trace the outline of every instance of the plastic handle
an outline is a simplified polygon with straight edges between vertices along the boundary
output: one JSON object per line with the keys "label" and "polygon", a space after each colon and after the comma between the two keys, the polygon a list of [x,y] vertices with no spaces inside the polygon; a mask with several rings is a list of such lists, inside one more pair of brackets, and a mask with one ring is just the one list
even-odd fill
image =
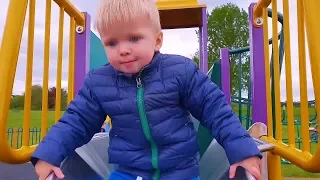
{"label": "plastic handle", "polygon": [[52,173],[45,179],[48,180],[53,180],[55,176],[54,173]]}
{"label": "plastic handle", "polygon": [[256,180],[256,178],[251,174],[247,171],[246,170],[246,174],[247,180]]}

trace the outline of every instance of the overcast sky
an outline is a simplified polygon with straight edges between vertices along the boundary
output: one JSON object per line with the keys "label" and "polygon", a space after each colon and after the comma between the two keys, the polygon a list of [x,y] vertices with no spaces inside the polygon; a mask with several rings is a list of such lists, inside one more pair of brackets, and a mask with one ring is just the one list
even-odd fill
{"label": "overcast sky", "polygon": [[[161,51],[164,53],[174,53],[184,55],[190,57],[198,48],[197,38],[195,32],[196,29],[181,29],[177,30],[164,30],[164,44]],[[35,43],[33,74],[33,84],[42,84],[43,64],[44,31],[45,17],[45,1],[41,0],[37,0],[36,4]],[[290,8],[291,28],[290,26],[291,37],[293,85],[294,99],[299,100],[299,74],[297,42],[296,11],[296,4],[295,0],[290,0]],[[55,86],[57,50],[58,40],[59,8],[54,2],[52,5],[51,32],[50,55],[50,65],[49,86]],[[22,44],[21,47],[17,71],[13,91],[15,94],[19,94],[24,91],[27,45],[27,30],[28,16],[26,20]],[[63,70],[63,81],[62,83],[63,87],[67,87],[68,53],[69,27],[69,19],[67,15],[65,15],[64,41]],[[197,0],[201,3],[207,4],[209,12],[215,7],[230,2],[237,4],[241,8],[247,10],[251,2],[255,2],[257,0],[222,0],[218,1],[208,0]],[[71,0],[76,7],[81,11],[86,11],[91,15],[92,21],[95,17],[95,10],[100,0],[92,0],[89,4],[87,0]],[[2,38],[3,28],[9,0],[2,0],[0,8],[0,41]],[[313,89],[309,62],[309,58],[307,56],[308,84],[308,89],[309,99],[314,99]],[[281,99],[285,101],[286,97],[284,70],[281,76]],[[282,12],[282,2],[279,2],[278,7],[278,11]],[[271,27],[269,33],[269,37],[271,37]],[[271,25],[271,18],[268,24]]]}

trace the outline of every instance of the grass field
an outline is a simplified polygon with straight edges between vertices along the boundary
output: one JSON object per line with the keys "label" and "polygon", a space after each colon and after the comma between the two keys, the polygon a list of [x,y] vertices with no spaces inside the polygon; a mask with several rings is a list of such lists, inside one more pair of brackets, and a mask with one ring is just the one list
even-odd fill
{"label": "grass field", "polygon": [[[285,177],[320,177],[320,173],[316,174],[306,172],[302,170],[294,165],[287,165],[283,164],[282,167],[282,175]],[[7,128],[21,128],[23,125],[23,111],[10,111],[9,115],[9,119],[7,123]],[[31,128],[35,128],[33,127],[40,128],[41,126],[41,111],[32,111],[31,114]],[[48,116],[48,125],[49,127],[54,124],[54,111],[49,111]],[[287,126],[283,126],[283,138],[287,138]],[[310,117],[315,116],[315,112],[314,108],[309,108],[309,113]],[[316,149],[317,145],[318,144],[312,143],[311,146],[311,153],[314,153]],[[242,110],[242,116],[245,116],[247,111],[245,107],[243,107]],[[299,108],[295,108],[295,115],[299,114]],[[233,109],[237,112],[239,111],[239,107],[234,107]],[[297,132],[299,128],[297,126],[296,131]],[[298,135],[296,132],[296,136],[298,137]],[[297,147],[299,147],[299,144],[297,144]],[[63,113],[62,111],[61,114]]]}

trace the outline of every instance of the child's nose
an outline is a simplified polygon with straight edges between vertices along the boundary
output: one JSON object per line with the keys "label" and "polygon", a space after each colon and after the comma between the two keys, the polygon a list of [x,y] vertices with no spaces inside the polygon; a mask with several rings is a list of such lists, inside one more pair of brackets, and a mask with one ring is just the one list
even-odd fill
{"label": "child's nose", "polygon": [[130,48],[129,47],[125,45],[121,45],[119,51],[120,51],[120,55],[123,56],[131,54],[130,53]]}

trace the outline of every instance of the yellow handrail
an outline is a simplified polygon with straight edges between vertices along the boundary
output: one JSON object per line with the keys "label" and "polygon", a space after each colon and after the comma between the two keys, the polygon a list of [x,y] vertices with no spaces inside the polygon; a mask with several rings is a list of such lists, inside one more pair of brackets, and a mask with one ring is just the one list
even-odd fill
{"label": "yellow handrail", "polygon": [[[254,11],[253,16],[253,18],[254,20],[258,18],[263,18],[263,10],[268,7],[271,3],[271,0],[259,0],[257,4],[255,6],[253,10]],[[253,21],[255,26],[261,26],[261,25],[256,23],[256,21]]]}
{"label": "yellow handrail", "polygon": [[[280,156],[306,171],[316,173],[320,173],[320,146],[318,146],[314,155],[310,154],[308,104],[306,58],[305,39],[305,25],[308,43],[313,84],[316,103],[316,111],[320,115],[320,84],[318,83],[320,79],[320,52],[317,50],[320,45],[320,36],[318,32],[320,26],[317,22],[317,18],[320,14],[318,10],[320,6],[320,1],[314,0],[309,0],[297,1],[297,14],[298,36],[299,71],[301,115],[302,149],[295,148],[294,117],[291,65],[290,34],[289,4],[288,0],[283,0],[284,44],[285,57],[286,79],[287,113],[289,142],[286,145],[282,140],[282,123],[280,101],[280,86],[279,60],[278,41],[273,41],[273,57],[274,61],[273,66],[274,71],[275,99],[275,115],[276,135],[273,134],[273,123],[271,119],[272,115],[271,107],[270,72],[270,65],[268,38],[268,25],[266,13],[267,6],[272,5],[272,35],[273,39],[277,39],[278,34],[278,29],[277,0],[262,0],[254,7],[254,14],[258,17],[263,17],[264,39],[266,74],[268,119],[268,135],[260,138],[275,145],[275,147],[269,155],[272,164],[269,164],[269,172],[272,172],[271,176],[277,179],[281,177]],[[320,121],[318,117],[318,124]]]}
{"label": "yellow handrail", "polygon": [[22,37],[23,28],[28,2],[27,0],[11,0],[9,4],[8,12],[5,25],[1,47],[0,56],[0,98],[2,102],[0,105],[0,147],[1,145],[0,154],[0,160],[4,162],[15,162],[22,161],[27,162],[30,155],[32,151],[24,150],[24,151],[11,149],[8,145],[6,137],[6,126],[7,122],[12,90],[17,64],[18,56],[20,48],[20,44]]}
{"label": "yellow handrail", "polygon": [[75,22],[80,26],[85,27],[85,18],[84,14],[79,11],[69,0],[54,0],[60,7],[64,8],[65,11],[69,16],[74,18]]}
{"label": "yellow handrail", "polygon": [[[30,157],[36,146],[29,144],[30,137],[28,129],[30,129],[31,107],[32,76],[34,49],[35,2],[37,0],[29,0],[29,13],[28,36],[28,45],[27,54],[24,108],[23,129],[24,127],[22,145],[20,149],[11,148],[7,142],[6,126],[7,124],[12,91],[18,60],[24,24],[26,17],[26,13],[28,6],[28,0],[11,0],[9,4],[8,12],[2,40],[0,55],[0,98],[2,102],[0,106],[0,161],[5,163],[18,164],[28,162]],[[73,92],[74,88],[75,46],[75,40],[76,26],[83,26],[84,31],[85,19],[84,14],[80,12],[67,0],[54,0],[60,6],[59,22],[57,71],[56,94],[56,99],[55,120],[58,121],[60,114],[61,92],[63,45],[64,12],[70,15],[70,30],[69,53],[68,95],[68,103],[75,97]],[[44,51],[43,80],[42,105],[41,138],[46,135],[48,126],[48,94],[50,57],[51,13],[52,0],[46,0]]]}

